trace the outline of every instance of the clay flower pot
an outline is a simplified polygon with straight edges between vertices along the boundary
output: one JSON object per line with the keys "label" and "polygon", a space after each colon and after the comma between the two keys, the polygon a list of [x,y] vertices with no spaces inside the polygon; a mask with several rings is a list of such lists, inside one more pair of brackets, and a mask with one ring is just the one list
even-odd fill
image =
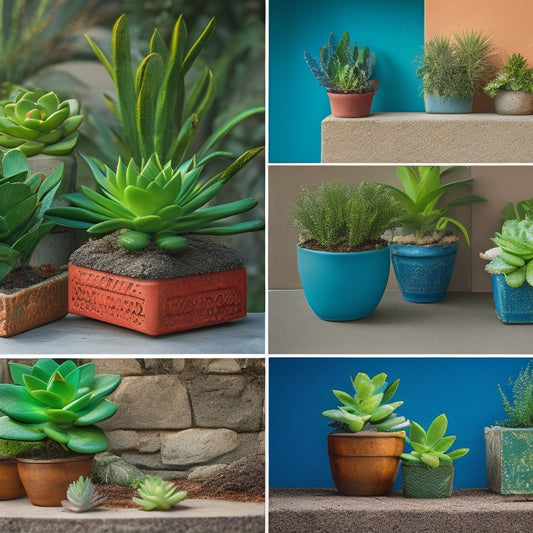
{"label": "clay flower pot", "polygon": [[327,92],[330,102],[331,112],[334,116],[344,118],[362,118],[370,115],[373,98],[377,90],[373,91],[360,94],[356,93],[334,93],[329,91]]}
{"label": "clay flower pot", "polygon": [[26,494],[18,473],[17,464],[14,458],[13,459],[0,461],[0,500],[9,500],[18,498],[23,496]]}
{"label": "clay flower pot", "polygon": [[405,432],[373,432],[369,431],[356,433],[328,433],[328,448],[331,472],[337,490],[341,495],[364,496],[370,496],[385,495],[389,493],[395,482],[399,470],[400,458],[404,448]]}

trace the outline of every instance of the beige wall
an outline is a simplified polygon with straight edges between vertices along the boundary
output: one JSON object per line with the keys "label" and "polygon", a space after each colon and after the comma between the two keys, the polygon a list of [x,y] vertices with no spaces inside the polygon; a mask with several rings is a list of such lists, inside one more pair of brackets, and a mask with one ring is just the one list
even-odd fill
{"label": "beige wall", "polygon": [[[363,180],[376,181],[398,185],[395,166],[283,165],[269,165],[269,289],[301,289],[297,269],[296,254],[297,232],[292,225],[292,203],[297,196],[301,186],[313,186],[338,179],[344,182],[359,183]],[[475,180],[471,193],[485,197],[488,202],[461,207],[452,214],[466,225],[471,237],[472,249],[461,238],[456,265],[449,290],[483,292],[491,290],[489,276],[483,271],[484,263],[478,256],[480,252],[492,246],[490,238],[499,226],[499,212],[507,202],[533,197],[533,168],[513,166],[474,166],[467,170],[465,176],[471,175]],[[398,290],[392,270],[387,290]]]}

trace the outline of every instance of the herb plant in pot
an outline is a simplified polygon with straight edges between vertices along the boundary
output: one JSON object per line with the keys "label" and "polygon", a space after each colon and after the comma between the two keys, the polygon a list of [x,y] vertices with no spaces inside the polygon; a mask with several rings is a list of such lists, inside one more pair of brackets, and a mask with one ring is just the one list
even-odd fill
{"label": "herb plant in pot", "polygon": [[446,215],[449,210],[455,207],[485,200],[477,196],[463,196],[444,204],[437,205],[446,191],[453,188],[470,185],[474,179],[466,179],[442,183],[442,178],[449,177],[463,170],[459,167],[451,167],[441,171],[439,167],[433,166],[429,167],[423,166],[417,168],[401,166],[397,168],[398,176],[403,186],[403,190],[390,185],[384,185],[405,209],[396,220],[400,228],[386,234],[386,238],[391,241],[390,248],[393,268],[404,299],[411,302],[423,303],[439,301],[445,296],[454,266],[459,237],[446,231],[448,224],[453,224],[460,230],[470,246],[470,242],[466,228],[457,220]]}
{"label": "herb plant in pot", "polygon": [[90,473],[93,455],[106,450],[108,444],[104,433],[94,424],[110,417],[116,412],[116,405],[104,399],[120,384],[120,376],[111,374],[95,375],[94,362],[79,366],[69,360],[59,364],[50,359],[40,359],[33,367],[14,363],[9,364],[13,384],[0,384],[0,410],[5,416],[0,416],[0,437],[6,439],[30,441],[30,442],[46,440],[57,444],[56,449],[60,451],[60,458],[42,459],[44,448],[37,449],[37,455],[42,458],[29,458],[17,457],[19,475],[30,500],[34,505],[47,506],[61,506],[61,500],[65,499],[68,485],[81,475],[86,476]]}
{"label": "herb plant in pot", "polygon": [[453,461],[462,457],[468,453],[469,449],[465,448],[458,449],[448,452],[455,441],[456,436],[446,436],[448,421],[445,414],[441,414],[432,421],[427,432],[416,422],[412,422],[409,429],[409,435],[406,441],[414,449],[409,453],[401,454],[402,474],[402,492],[405,497],[414,498],[442,498],[451,496],[453,489],[454,467]]}
{"label": "herb plant in pot", "polygon": [[387,244],[380,236],[390,227],[398,209],[397,203],[382,185],[364,182],[359,186],[335,183],[324,184],[315,189],[302,189],[294,205],[294,223],[300,234],[300,241],[297,247],[298,270],[304,293],[310,307],[318,317],[325,320],[340,321],[356,320],[368,316],[376,309],[384,293],[388,278],[390,265],[390,256]]}
{"label": "herb plant in pot", "polygon": [[387,375],[383,372],[371,378],[366,373],[358,373],[355,378],[350,378],[355,392],[354,396],[343,391],[333,390],[334,395],[343,405],[335,409],[324,411],[323,415],[335,421],[329,425],[335,428],[328,436],[328,448],[331,471],[336,488],[340,494],[361,496],[386,495],[394,485],[399,468],[400,456],[403,452],[405,435],[404,428],[410,424],[404,417],[395,415],[395,409],[402,405],[404,401],[390,402],[399,385],[399,378],[389,385],[386,381]]}
{"label": "herb plant in pot", "polygon": [[526,115],[533,114],[533,69],[527,67],[527,60],[520,54],[513,53],[507,60],[507,64],[502,67],[495,78],[491,79],[484,89],[485,93],[494,99],[495,110],[498,114],[511,115]]}
{"label": "herb plant in pot", "polygon": [[356,42],[351,46],[349,33],[347,30],[342,36],[337,45],[333,33],[330,33],[327,45],[321,47],[318,59],[304,51],[305,60],[319,84],[326,88],[330,103],[332,114],[337,117],[356,118],[369,116],[373,98],[378,88],[378,80],[371,78],[373,69],[375,65],[375,54],[370,52],[368,45],[360,51]]}
{"label": "herb plant in pot", "polygon": [[491,57],[492,44],[489,37],[480,32],[466,31],[462,33],[456,33],[452,37],[436,36],[425,43],[423,55],[418,58],[420,65],[417,70],[417,76],[422,79],[422,89],[424,93],[425,109],[427,113],[468,113],[472,112],[474,94],[484,86],[493,68]]}
{"label": "herb plant in pot", "polygon": [[508,419],[484,430],[485,435],[488,489],[501,494],[533,494],[533,487],[531,482],[533,475],[533,366],[531,362],[525,367],[521,369],[516,379],[509,381],[512,386],[513,404],[499,385],[499,389],[502,396],[504,409]]}

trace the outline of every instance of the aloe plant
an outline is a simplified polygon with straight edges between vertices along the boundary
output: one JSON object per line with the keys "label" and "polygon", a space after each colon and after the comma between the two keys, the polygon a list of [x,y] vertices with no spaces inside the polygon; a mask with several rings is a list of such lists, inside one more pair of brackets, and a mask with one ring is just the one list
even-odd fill
{"label": "aloe plant", "polygon": [[96,487],[92,482],[90,477],[85,478],[81,475],[78,480],[74,481],[68,486],[67,493],[67,500],[62,500],[61,503],[64,508],[70,511],[79,513],[93,510],[102,505],[108,500],[108,497],[104,495],[100,495],[96,493]]}
{"label": "aloe plant", "polygon": [[0,147],[6,149],[17,148],[28,156],[40,153],[51,155],[64,155],[70,153],[76,145],[79,135],[77,131],[83,120],[78,101],[74,99],[61,101],[53,91],[47,92],[41,89],[29,91],[23,89],[17,93],[14,102],[9,102],[0,106]]}
{"label": "aloe plant", "polygon": [[448,421],[445,414],[441,414],[433,420],[426,432],[419,424],[413,421],[410,426],[408,436],[405,441],[412,446],[413,450],[409,453],[402,453],[401,458],[402,462],[408,464],[424,464],[431,468],[436,468],[442,464],[452,464],[454,460],[461,458],[469,452],[469,448],[462,448],[449,452],[448,451],[456,440],[456,436],[446,436]]}
{"label": "aloe plant", "polygon": [[155,476],[148,476],[140,480],[137,490],[139,494],[140,498],[135,497],[131,498],[134,502],[141,506],[142,510],[150,511],[155,509],[168,510],[173,506],[184,500],[187,496],[187,491],[178,491],[174,484],[166,481],[159,477]]}
{"label": "aloe plant", "polygon": [[399,384],[399,378],[389,385],[386,381],[387,377],[386,373],[381,373],[371,378],[365,373],[358,373],[355,378],[350,378],[355,392],[353,396],[345,392],[337,390],[332,391],[335,396],[343,405],[335,409],[324,411],[323,415],[341,424],[342,429],[346,428],[352,432],[360,432],[367,424],[379,431],[396,431],[410,425],[404,416],[396,416],[395,409],[402,405],[403,401],[388,403],[395,394]]}
{"label": "aloe plant", "polygon": [[11,150],[6,153],[2,160],[2,170],[0,176],[0,282],[12,269],[28,264],[33,251],[42,238],[53,229],[56,223],[49,221],[44,221],[44,215],[51,205],[62,179],[63,165],[61,165],[44,180],[41,174],[31,174],[30,166],[26,157],[18,150]]}
{"label": "aloe plant", "polygon": [[10,373],[14,384],[0,384],[0,411],[6,415],[0,418],[0,437],[7,439],[34,441],[40,441],[47,437],[59,443],[70,450],[81,453],[98,453],[107,449],[107,439],[103,431],[93,424],[111,417],[116,411],[116,405],[104,399],[120,384],[121,376],[109,374],[96,375],[94,362],[78,366],[70,359],[60,364],[50,359],[40,359],[33,367],[9,362]]}

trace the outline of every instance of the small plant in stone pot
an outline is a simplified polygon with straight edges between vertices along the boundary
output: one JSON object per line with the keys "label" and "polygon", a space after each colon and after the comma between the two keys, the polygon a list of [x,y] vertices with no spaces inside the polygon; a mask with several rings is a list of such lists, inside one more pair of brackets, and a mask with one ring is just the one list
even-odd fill
{"label": "small plant in stone pot", "polygon": [[491,79],[484,89],[485,93],[494,99],[496,113],[507,115],[527,115],[533,113],[533,69],[527,66],[527,60],[520,54],[514,53],[508,57],[506,65],[503,66],[495,77]]}
{"label": "small plant in stone pot", "polygon": [[388,280],[390,264],[389,248],[381,236],[391,226],[400,206],[385,187],[375,183],[363,182],[358,186],[334,182],[312,189],[302,188],[294,204],[294,225],[299,231],[299,243],[297,247],[298,270],[303,290],[309,306],[318,317],[325,320],[339,321],[356,320],[370,315],[376,308],[381,300]]}
{"label": "small plant in stone pot", "polygon": [[425,108],[427,113],[471,113],[473,104],[473,98],[476,92],[482,89],[494,68],[491,57],[492,45],[490,38],[481,32],[465,31],[449,37],[435,36],[424,44],[423,54],[417,58],[419,65],[416,75],[422,79],[422,90],[425,96]]}
{"label": "small plant in stone pot", "polygon": [[441,414],[432,421],[426,432],[420,425],[413,421],[410,426],[408,437],[405,441],[414,449],[409,453],[401,454],[402,472],[402,487],[403,495],[410,498],[442,498],[451,496],[453,489],[454,467],[453,461],[462,457],[470,451],[467,447],[448,451],[456,440],[456,436],[446,436],[448,421],[445,414]]}
{"label": "small plant in stone pot", "polygon": [[311,71],[320,85],[326,88],[330,102],[332,115],[339,117],[356,118],[369,116],[373,98],[378,88],[378,79],[372,79],[372,75],[375,64],[375,54],[370,52],[369,45],[360,50],[356,42],[351,46],[349,32],[346,30],[337,44],[333,32],[329,35],[328,43],[320,48],[318,59],[306,51],[304,57]]}
{"label": "small plant in stone pot", "polygon": [[0,384],[0,411],[5,415],[0,417],[0,438],[36,442],[46,440],[47,445],[28,457],[16,456],[19,476],[31,502],[35,505],[46,506],[60,506],[66,495],[69,484],[80,477],[89,475],[94,454],[106,450],[108,444],[105,434],[95,424],[112,416],[116,411],[116,406],[105,398],[120,384],[121,376],[109,374],[95,375],[95,364],[91,363],[78,366],[70,359],[60,364],[51,359],[40,359],[32,367],[10,362],[9,367],[13,384]]}
{"label": "small plant in stone pot", "polygon": [[[441,170],[438,166],[405,167],[397,167],[397,173],[403,187],[400,189],[390,185],[384,185],[404,208],[395,221],[397,228],[384,236],[391,242],[390,246],[393,268],[404,299],[408,301],[421,303],[439,301],[445,296],[454,266],[459,237],[448,231],[448,225],[456,226],[470,246],[468,232],[461,222],[447,215],[452,208],[483,201],[481,197],[472,195],[462,196],[446,203],[440,200],[448,190],[471,185],[474,179],[448,180],[465,169],[454,167]],[[445,177],[448,181],[443,183]]]}
{"label": "small plant in stone pot", "polygon": [[404,446],[405,433],[404,428],[410,424],[404,417],[396,415],[395,410],[402,405],[403,401],[390,402],[399,385],[399,378],[388,385],[386,373],[381,373],[371,378],[366,374],[361,372],[350,380],[354,390],[354,394],[333,390],[334,395],[342,404],[338,408],[325,411],[321,414],[335,421],[329,424],[335,429],[328,436],[328,448],[331,471],[336,488],[340,494],[362,496],[387,494],[395,483]]}
{"label": "small plant in stone pot", "polygon": [[485,428],[485,436],[487,467],[487,480],[489,489],[500,494],[533,494],[533,488],[531,484],[533,473],[533,364],[531,360],[525,368],[521,368],[515,380],[509,379],[509,385],[511,389],[512,401],[499,384],[498,388],[502,397],[504,410],[508,418],[494,426]]}

